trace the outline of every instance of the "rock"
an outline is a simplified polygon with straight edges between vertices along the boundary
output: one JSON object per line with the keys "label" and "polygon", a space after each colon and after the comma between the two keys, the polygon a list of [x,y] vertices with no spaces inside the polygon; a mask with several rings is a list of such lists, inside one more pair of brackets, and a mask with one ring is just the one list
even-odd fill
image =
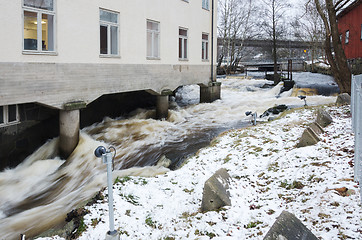
{"label": "rock", "polygon": [[316,122],[314,122],[308,126],[315,132],[315,133],[319,135],[320,134],[324,133],[324,131],[322,127]]}
{"label": "rock", "polygon": [[320,108],[319,108],[317,112],[317,117],[316,121],[320,126],[324,128],[325,127],[329,125],[329,124],[333,122],[333,120],[331,116],[324,110]]}
{"label": "rock", "polygon": [[341,93],[343,94],[339,94],[337,98],[336,103],[338,105],[350,105],[351,103],[351,98],[349,94],[347,93]]}
{"label": "rock", "polygon": [[230,194],[228,191],[229,187],[230,177],[225,168],[221,168],[212,176],[205,182],[203,192],[203,196],[201,206],[201,211],[203,212],[216,210],[224,206],[231,206]]}
{"label": "rock", "polygon": [[309,229],[308,230],[302,222],[291,213],[287,212],[288,211],[283,211],[279,217],[276,220],[264,238],[264,240],[319,240]]}
{"label": "rock", "polygon": [[309,128],[306,128],[301,137],[298,144],[296,146],[297,148],[302,147],[309,146],[313,145],[317,143],[321,140],[318,136],[314,131],[312,128],[308,127]]}
{"label": "rock", "polygon": [[168,168],[171,164],[173,162],[164,155],[162,155],[158,161],[156,166],[162,166],[166,168]]}
{"label": "rock", "polygon": [[268,116],[271,114],[277,115],[278,114],[288,109],[288,106],[287,106],[283,104],[281,105],[279,105],[272,108],[270,108],[263,113],[260,117],[260,118]]}

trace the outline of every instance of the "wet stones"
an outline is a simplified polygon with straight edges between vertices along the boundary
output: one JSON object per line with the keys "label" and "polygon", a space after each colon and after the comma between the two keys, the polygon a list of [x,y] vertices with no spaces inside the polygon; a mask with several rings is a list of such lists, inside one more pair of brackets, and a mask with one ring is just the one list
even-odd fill
{"label": "wet stones", "polygon": [[202,201],[201,206],[201,211],[204,212],[217,210],[222,207],[231,205],[230,194],[228,191],[229,187],[230,177],[225,168],[221,168],[212,176],[206,181],[204,185]]}
{"label": "wet stones", "polygon": [[351,103],[351,98],[349,94],[347,93],[341,93],[343,94],[339,94],[337,98],[336,103],[338,105],[350,105]]}
{"label": "wet stones", "polygon": [[288,109],[288,106],[287,106],[283,104],[281,105],[280,105],[270,108],[263,113],[260,117],[261,118],[271,115],[271,114],[276,115]]}
{"label": "wet stones", "polygon": [[318,238],[308,229],[306,227],[302,222],[291,213],[288,212],[284,210],[276,220],[264,238],[264,240],[318,240]]}

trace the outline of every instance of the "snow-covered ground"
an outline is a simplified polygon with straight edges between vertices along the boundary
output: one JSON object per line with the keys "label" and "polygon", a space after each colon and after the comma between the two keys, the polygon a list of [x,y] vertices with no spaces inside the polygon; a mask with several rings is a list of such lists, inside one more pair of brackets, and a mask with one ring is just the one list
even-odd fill
{"label": "snow-covered ground", "polygon": [[[359,188],[353,180],[353,170],[352,163],[354,155],[354,139],[351,128],[350,106],[342,107],[329,106],[324,108],[333,118],[333,123],[325,128],[325,133],[320,136],[322,141],[313,146],[299,148],[295,147],[303,131],[316,117],[315,108],[304,108],[293,110],[278,120],[243,129],[229,131],[216,138],[209,147],[203,148],[180,169],[150,178],[140,177],[130,177],[122,178],[114,186],[115,227],[121,235],[122,239],[262,239],[283,210],[291,212],[305,224],[318,238],[327,240],[338,239],[362,239],[362,210],[359,195]],[[219,211],[213,211],[205,213],[200,212],[203,187],[206,180],[220,168],[226,168],[232,178],[230,189],[232,205],[223,208]],[[83,217],[87,228],[78,239],[103,239],[108,229],[108,207],[106,199],[86,208],[91,212]],[[60,239],[56,236],[48,239]]]}

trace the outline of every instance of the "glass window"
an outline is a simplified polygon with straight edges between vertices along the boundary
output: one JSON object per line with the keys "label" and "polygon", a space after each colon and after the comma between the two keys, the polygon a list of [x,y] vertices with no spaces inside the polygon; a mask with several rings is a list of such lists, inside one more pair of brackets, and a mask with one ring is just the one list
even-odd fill
{"label": "glass window", "polygon": [[3,124],[4,122],[4,107],[2,106],[0,106],[0,124]]}
{"label": "glass window", "polygon": [[181,59],[186,60],[188,56],[187,55],[188,36],[188,30],[186,29],[181,29],[180,27],[179,32],[179,59]]}
{"label": "glass window", "polygon": [[54,1],[52,0],[24,0],[24,6],[30,7],[37,8],[45,10],[53,11],[54,7],[53,9]]}
{"label": "glass window", "polygon": [[349,42],[349,30],[347,30],[346,33],[345,40],[345,44],[348,44]]}
{"label": "glass window", "polygon": [[104,10],[100,10],[100,54],[107,55],[119,55],[119,14],[117,13],[112,12]]}
{"label": "glass window", "polygon": [[208,10],[209,10],[209,0],[202,0],[202,8]]}
{"label": "glass window", "polygon": [[362,23],[361,26],[361,34],[360,38],[362,41]]}
{"label": "glass window", "polygon": [[54,4],[53,0],[45,0],[41,1],[35,0],[24,0],[23,10],[24,16],[24,50],[38,51],[39,52],[55,51],[55,14],[53,4]]}
{"label": "glass window", "polygon": [[17,121],[17,106],[15,105],[9,105],[8,108],[8,120],[9,124],[11,122]]}
{"label": "glass window", "polygon": [[0,125],[5,126],[15,123],[18,123],[19,121],[18,105],[8,105],[4,106],[0,106]]}
{"label": "glass window", "polygon": [[158,22],[147,20],[147,57],[150,58],[158,58],[160,57],[159,50],[160,37],[159,24]]}
{"label": "glass window", "polygon": [[208,34],[202,34],[202,60],[208,60],[208,44],[209,46],[208,38]]}

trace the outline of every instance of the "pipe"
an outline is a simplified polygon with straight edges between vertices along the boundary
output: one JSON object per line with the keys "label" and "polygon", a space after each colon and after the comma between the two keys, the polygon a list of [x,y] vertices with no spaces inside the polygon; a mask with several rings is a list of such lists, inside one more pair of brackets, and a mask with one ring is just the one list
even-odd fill
{"label": "pipe", "polygon": [[214,74],[213,70],[214,68],[213,64],[214,60],[214,0],[212,0],[212,4],[211,21],[211,82],[214,82]]}

